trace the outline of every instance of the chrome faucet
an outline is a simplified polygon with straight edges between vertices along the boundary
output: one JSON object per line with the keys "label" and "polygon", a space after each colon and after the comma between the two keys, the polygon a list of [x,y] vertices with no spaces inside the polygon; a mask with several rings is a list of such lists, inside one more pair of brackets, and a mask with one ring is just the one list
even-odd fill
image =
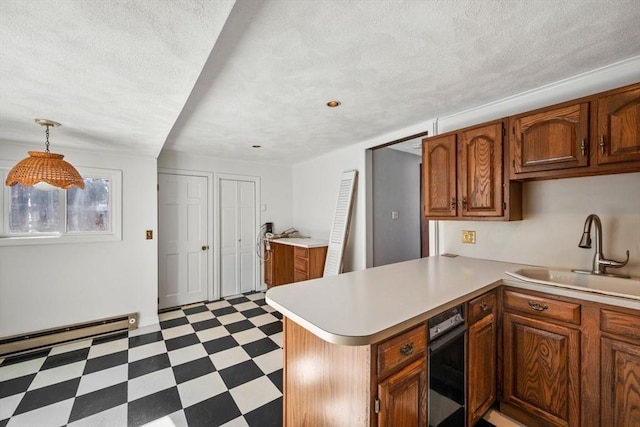
{"label": "chrome faucet", "polygon": [[586,219],[583,232],[582,237],[578,245],[581,248],[592,248],[591,232],[592,224],[595,223],[595,244],[596,246],[591,271],[579,270],[572,270],[577,273],[582,273],[613,276],[629,278],[629,276],[618,275],[607,273],[606,270],[608,267],[615,268],[619,268],[625,266],[629,260],[629,250],[626,251],[626,261],[619,261],[606,259],[603,253],[602,246],[602,227],[600,218],[595,214],[590,214]]}

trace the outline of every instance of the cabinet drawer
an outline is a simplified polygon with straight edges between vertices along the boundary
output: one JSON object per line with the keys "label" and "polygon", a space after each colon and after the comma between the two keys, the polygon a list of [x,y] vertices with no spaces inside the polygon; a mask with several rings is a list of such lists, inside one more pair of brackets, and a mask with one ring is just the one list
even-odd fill
{"label": "cabinet drawer", "polygon": [[294,269],[294,282],[298,282],[308,280],[309,278],[308,273],[304,271],[300,271],[296,269],[295,271]]}
{"label": "cabinet drawer", "polygon": [[601,331],[620,335],[640,340],[640,314],[636,315],[609,310],[605,309],[601,309]]}
{"label": "cabinet drawer", "polygon": [[297,257],[301,258],[306,259],[308,260],[309,256],[309,249],[307,248],[299,247],[295,247],[294,250],[294,256]]}
{"label": "cabinet drawer", "polygon": [[308,272],[308,259],[296,256],[294,259],[294,268],[296,271],[300,271],[306,273]]}
{"label": "cabinet drawer", "polygon": [[535,314],[545,318],[552,319],[575,324],[581,324],[581,307],[579,304],[563,301],[511,291],[505,289],[504,296],[504,303],[505,309],[515,310],[529,314]]}
{"label": "cabinet drawer", "polygon": [[487,315],[495,311],[497,298],[495,290],[486,293],[470,301],[468,307],[468,323],[473,324]]}
{"label": "cabinet drawer", "polygon": [[380,344],[377,351],[377,373],[380,378],[393,370],[409,362],[414,359],[416,355],[424,354],[426,347],[426,329],[424,325],[420,326],[388,340]]}

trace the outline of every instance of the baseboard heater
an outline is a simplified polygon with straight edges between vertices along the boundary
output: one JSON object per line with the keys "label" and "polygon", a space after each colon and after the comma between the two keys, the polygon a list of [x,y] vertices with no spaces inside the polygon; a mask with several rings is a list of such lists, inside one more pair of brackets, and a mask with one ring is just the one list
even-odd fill
{"label": "baseboard heater", "polygon": [[124,315],[49,329],[42,330],[29,333],[0,338],[0,356],[12,353],[28,351],[89,337],[99,335],[125,330],[136,329],[138,322],[138,312]]}

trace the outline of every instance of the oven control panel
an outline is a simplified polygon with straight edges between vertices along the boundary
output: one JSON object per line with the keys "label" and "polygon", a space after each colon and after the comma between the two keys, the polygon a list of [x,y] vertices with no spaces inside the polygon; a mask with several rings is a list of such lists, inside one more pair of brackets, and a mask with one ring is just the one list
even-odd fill
{"label": "oven control panel", "polygon": [[428,320],[429,332],[429,341],[433,340],[444,333],[454,328],[459,325],[464,323],[463,305],[459,305],[444,312]]}

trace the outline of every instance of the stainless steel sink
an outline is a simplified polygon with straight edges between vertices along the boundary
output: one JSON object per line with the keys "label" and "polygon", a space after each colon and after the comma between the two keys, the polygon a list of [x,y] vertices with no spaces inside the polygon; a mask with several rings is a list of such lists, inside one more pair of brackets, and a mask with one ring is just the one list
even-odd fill
{"label": "stainless steel sink", "polygon": [[597,275],[592,275],[575,273],[569,270],[541,268],[530,267],[532,268],[524,268],[512,271],[507,271],[504,273],[518,280],[533,283],[570,288],[635,299],[640,300],[640,280],[636,279],[627,279]]}

